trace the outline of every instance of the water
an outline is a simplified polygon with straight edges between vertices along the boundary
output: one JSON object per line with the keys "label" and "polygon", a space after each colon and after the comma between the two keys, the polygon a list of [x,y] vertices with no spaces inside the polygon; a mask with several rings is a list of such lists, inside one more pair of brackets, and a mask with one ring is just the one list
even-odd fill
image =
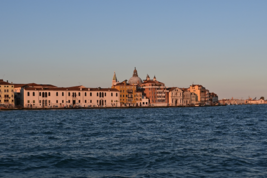
{"label": "water", "polygon": [[81,110],[17,111],[8,111],[0,112],[0,177],[96,177],[116,177],[120,178],[129,177],[231,177],[267,177],[267,105],[255,105],[253,106],[239,106],[192,108],[131,109]]}

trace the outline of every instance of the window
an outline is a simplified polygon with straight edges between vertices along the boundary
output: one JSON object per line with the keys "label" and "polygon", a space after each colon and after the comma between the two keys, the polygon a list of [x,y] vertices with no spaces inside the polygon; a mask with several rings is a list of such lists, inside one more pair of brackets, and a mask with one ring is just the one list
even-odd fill
{"label": "window", "polygon": [[118,96],[118,93],[116,93],[116,96]]}
{"label": "window", "polygon": [[97,95],[98,97],[98,92]]}
{"label": "window", "polygon": [[90,91],[90,96],[92,96],[92,93]]}
{"label": "window", "polygon": [[43,93],[39,92],[39,96],[42,96],[42,94]]}
{"label": "window", "polygon": [[111,93],[111,96],[113,96],[113,93]]}
{"label": "window", "polygon": [[87,103],[87,100],[85,100],[85,103]]}
{"label": "window", "polygon": [[33,96],[35,96],[35,92],[33,92]]}
{"label": "window", "polygon": [[58,103],[58,100],[56,100],[56,103]]}
{"label": "window", "polygon": [[78,96],[80,96],[80,92],[79,91]]}
{"label": "window", "polygon": [[56,96],[58,96],[58,92],[56,92]]}
{"label": "window", "polygon": [[62,103],[64,103],[64,100],[62,100]]}
{"label": "window", "polygon": [[30,100],[26,101],[29,103],[30,103]]}
{"label": "window", "polygon": [[85,96],[87,96],[87,93],[85,91]]}
{"label": "window", "polygon": [[62,92],[62,96],[64,96],[64,92]]}
{"label": "window", "polygon": [[30,92],[27,92],[27,96],[30,96]]}
{"label": "window", "polygon": [[50,96],[50,92],[48,92],[48,96]]}
{"label": "window", "polygon": [[92,100],[90,100],[90,103],[92,103]]}
{"label": "window", "polygon": [[35,100],[33,100],[33,103],[35,103]]}
{"label": "window", "polygon": [[79,102],[77,103],[80,103],[80,99]]}
{"label": "window", "polygon": [[39,103],[41,103],[41,100],[39,100]]}
{"label": "window", "polygon": [[68,92],[68,96],[70,96],[70,92]]}
{"label": "window", "polygon": [[106,97],[106,92],[105,95]]}
{"label": "window", "polygon": [[68,100],[68,103],[70,103],[70,100]]}
{"label": "window", "polygon": [[50,100],[48,100],[49,105],[50,104]]}

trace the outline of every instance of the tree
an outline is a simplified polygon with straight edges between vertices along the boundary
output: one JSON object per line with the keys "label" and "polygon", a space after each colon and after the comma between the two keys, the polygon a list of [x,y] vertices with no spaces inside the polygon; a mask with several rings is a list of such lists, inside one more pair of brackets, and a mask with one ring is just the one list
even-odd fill
{"label": "tree", "polygon": [[263,100],[264,100],[264,99],[263,95],[262,97],[259,98]]}

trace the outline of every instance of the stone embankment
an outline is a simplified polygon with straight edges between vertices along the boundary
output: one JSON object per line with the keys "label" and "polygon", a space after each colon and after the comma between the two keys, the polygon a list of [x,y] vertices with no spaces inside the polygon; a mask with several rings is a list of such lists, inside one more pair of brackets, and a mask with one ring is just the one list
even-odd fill
{"label": "stone embankment", "polygon": [[128,106],[126,107],[76,107],[60,108],[4,108],[0,108],[0,111],[4,111],[17,110],[62,110],[79,109],[139,109],[144,108],[142,109],[149,108],[176,108],[181,107],[179,108],[192,107],[206,107],[223,106],[227,106],[225,105],[210,105],[206,106],[155,106],[139,107]]}

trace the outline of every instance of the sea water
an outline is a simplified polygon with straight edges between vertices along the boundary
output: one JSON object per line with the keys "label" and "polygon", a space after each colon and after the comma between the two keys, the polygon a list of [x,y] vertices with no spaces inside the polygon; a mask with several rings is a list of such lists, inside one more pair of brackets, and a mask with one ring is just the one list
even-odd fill
{"label": "sea water", "polygon": [[164,178],[169,177],[267,177],[267,105],[244,105],[242,106],[202,107],[182,108],[168,108],[110,109],[66,110],[0,111],[0,177],[86,177],[101,178],[116,177],[120,178],[129,177],[160,177]]}

